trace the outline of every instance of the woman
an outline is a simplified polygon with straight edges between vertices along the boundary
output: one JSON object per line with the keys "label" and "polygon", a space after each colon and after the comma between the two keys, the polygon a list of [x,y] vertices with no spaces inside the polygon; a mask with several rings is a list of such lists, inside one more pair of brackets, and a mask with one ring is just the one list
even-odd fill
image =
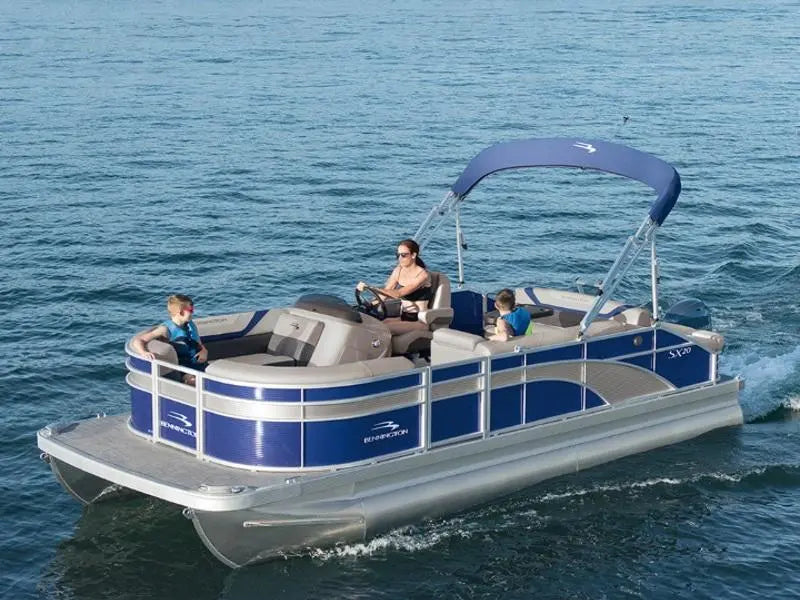
{"label": "woman", "polygon": [[[399,243],[396,251],[397,265],[382,288],[374,288],[385,298],[398,298],[402,300],[402,310],[400,318],[388,318],[384,321],[394,335],[417,329],[425,329],[426,325],[418,320],[419,311],[426,310],[432,297],[431,279],[424,262],[419,256],[420,248],[414,240],[406,239]],[[368,284],[362,281],[356,286],[359,291],[363,291]]]}

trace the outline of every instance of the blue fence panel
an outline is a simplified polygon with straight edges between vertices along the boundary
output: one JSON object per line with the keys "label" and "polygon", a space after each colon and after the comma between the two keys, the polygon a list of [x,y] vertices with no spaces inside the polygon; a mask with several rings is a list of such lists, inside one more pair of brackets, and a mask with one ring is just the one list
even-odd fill
{"label": "blue fence panel", "polygon": [[416,405],[371,415],[332,421],[305,422],[305,466],[323,466],[356,462],[415,448],[420,446],[420,405]]}
{"label": "blue fence panel", "polygon": [[131,425],[135,430],[145,434],[152,435],[152,397],[151,393],[147,392],[131,387]]}
{"label": "blue fence panel", "polygon": [[645,351],[653,349],[653,330],[643,332],[620,336],[588,343],[587,354],[587,359],[602,359],[631,354]]}
{"label": "blue fence panel", "polygon": [[496,390],[492,390],[490,394],[491,398],[490,431],[493,431],[522,424],[522,409],[523,387],[521,384],[511,386]]}
{"label": "blue fence panel", "polygon": [[710,379],[710,353],[698,346],[686,346],[686,347],[658,352],[656,356],[656,373],[663,377],[679,388],[707,381]]}
{"label": "blue fence panel", "polygon": [[574,383],[562,381],[534,381],[526,384],[526,408],[525,421],[530,422],[582,410],[582,387]]}
{"label": "blue fence panel", "polygon": [[586,388],[586,409],[596,408],[594,407],[602,406],[607,404],[599,395],[590,389]]}
{"label": "blue fence panel", "polygon": [[160,421],[159,434],[161,438],[191,449],[196,449],[196,410],[194,406],[187,405],[161,396],[159,406],[159,413]]}
{"label": "blue fence panel", "polygon": [[436,401],[431,404],[431,443],[479,432],[481,427],[480,410],[480,396],[477,392]]}
{"label": "blue fence panel", "polygon": [[262,467],[300,467],[301,428],[298,422],[272,422],[233,418],[204,411],[205,431],[205,454],[226,461],[239,464]]}

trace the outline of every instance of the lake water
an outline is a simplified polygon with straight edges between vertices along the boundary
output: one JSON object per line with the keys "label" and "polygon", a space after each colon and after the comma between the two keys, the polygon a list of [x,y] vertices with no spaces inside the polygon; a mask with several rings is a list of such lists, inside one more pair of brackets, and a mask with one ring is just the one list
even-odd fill
{"label": "lake water", "polygon": [[[87,2],[6,2],[0,5],[0,238],[1,271],[0,420],[0,596],[9,598],[96,599],[162,598],[610,598],[800,598],[800,341],[800,234],[797,229],[800,145],[800,5],[796,2],[557,1],[191,2]],[[496,141],[555,135],[623,142],[661,157],[677,166],[685,190],[660,235],[664,300],[702,297],[728,342],[721,370],[745,376],[745,425],[542,484],[473,511],[391,532],[371,541],[231,572],[209,554],[176,508],[149,498],[82,508],[59,487],[38,454],[34,432],[52,421],[127,410],[123,346],[126,336],[163,318],[165,295],[177,290],[195,296],[199,316],[277,306],[313,290],[350,296],[357,279],[380,281],[391,268],[396,241],[412,233],[474,154]],[[470,197],[464,211],[468,284],[483,292],[523,284],[569,287],[577,276],[598,279],[645,214],[650,195],[642,185],[606,176],[560,170],[532,170],[489,177]],[[452,227],[424,252],[429,264],[455,275]],[[626,282],[624,300],[647,301],[645,260]]]}

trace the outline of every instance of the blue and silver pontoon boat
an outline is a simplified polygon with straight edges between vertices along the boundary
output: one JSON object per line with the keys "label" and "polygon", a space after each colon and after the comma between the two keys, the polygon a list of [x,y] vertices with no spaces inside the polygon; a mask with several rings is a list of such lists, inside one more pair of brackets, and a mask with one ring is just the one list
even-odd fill
{"label": "blue and silver pontoon boat", "polygon": [[[414,236],[423,246],[443,219],[453,212],[460,237],[460,207],[478,181],[500,170],[542,166],[574,167],[609,172],[647,183],[658,195],[641,225],[627,242],[595,295],[530,286],[515,289],[517,303],[527,307],[535,322],[532,333],[503,342],[487,340],[483,329],[492,315],[492,299],[472,291],[452,289],[444,273],[433,273],[434,301],[419,317],[426,328],[393,337],[381,319],[330,295],[303,296],[293,306],[196,319],[212,361],[204,373],[196,373],[196,385],[185,385],[169,374],[182,371],[171,345],[155,340],[147,346],[158,358],[149,362],[126,346],[131,409],[127,414],[47,426],[38,432],[38,444],[63,487],[85,504],[111,498],[126,489],[182,505],[204,543],[223,562],[233,567],[314,547],[363,540],[391,528],[461,510],[552,477],[697,436],[715,428],[741,424],[740,379],[721,376],[717,364],[724,342],[720,334],[664,320],[659,313],[656,233],[675,204],[681,188],[677,170],[657,158],[622,145],[577,139],[537,139],[498,144],[478,153]],[[641,251],[650,252],[653,311],[613,300],[615,289]],[[462,247],[458,244],[459,281],[463,280]]]}

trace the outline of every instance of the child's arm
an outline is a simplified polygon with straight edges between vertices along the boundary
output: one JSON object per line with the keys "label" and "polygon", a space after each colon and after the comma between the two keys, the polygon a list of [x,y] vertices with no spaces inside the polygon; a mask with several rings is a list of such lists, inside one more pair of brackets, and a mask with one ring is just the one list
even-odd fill
{"label": "child's arm", "polygon": [[196,360],[201,363],[206,363],[208,360],[208,350],[204,343],[199,338],[200,349],[196,356]]}
{"label": "child's arm", "polygon": [[508,341],[509,337],[513,337],[513,333],[511,330],[511,328],[505,319],[498,317],[496,321],[496,333],[489,338],[490,340],[495,341]]}
{"label": "child's arm", "polygon": [[146,344],[152,340],[161,337],[166,337],[168,334],[167,328],[163,325],[158,325],[148,332],[136,336],[133,340],[131,345],[136,352],[147,359],[152,360],[156,358],[154,354],[146,350]]}

